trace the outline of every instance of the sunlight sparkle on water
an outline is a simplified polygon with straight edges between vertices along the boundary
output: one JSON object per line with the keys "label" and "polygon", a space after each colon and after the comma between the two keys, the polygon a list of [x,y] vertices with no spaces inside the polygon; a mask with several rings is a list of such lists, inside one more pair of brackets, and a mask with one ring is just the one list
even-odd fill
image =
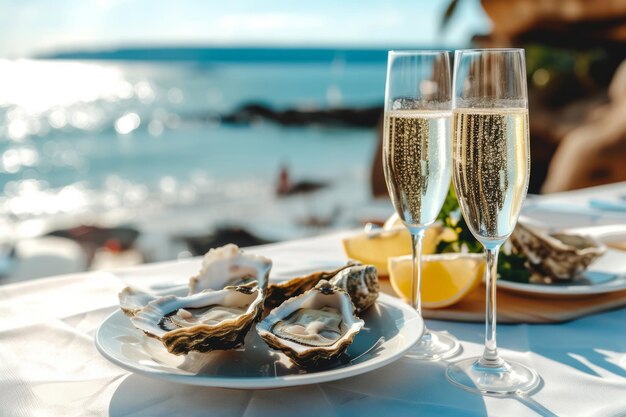
{"label": "sunlight sparkle on water", "polygon": [[[112,121],[106,112],[107,104],[137,98],[143,105],[154,101],[156,94],[152,85],[147,80],[139,81],[134,85],[125,78],[125,74],[118,66],[68,61],[0,60],[0,72],[3,76],[0,80],[0,137],[21,143],[31,136],[44,136],[52,129],[63,129],[70,127],[81,130],[94,131],[102,128]],[[137,128],[135,115],[121,121],[123,135]],[[5,123],[3,127],[2,112],[3,107]]]}
{"label": "sunlight sparkle on water", "polygon": [[115,130],[120,134],[124,135],[129,133],[136,129],[140,125],[141,121],[140,116],[136,113],[132,112],[123,116],[116,120],[115,125]]}
{"label": "sunlight sparkle on water", "polygon": [[2,155],[2,171],[9,173],[16,173],[24,166],[30,167],[39,163],[39,155],[36,149],[24,147],[22,148],[12,148],[5,151]]}
{"label": "sunlight sparkle on water", "polygon": [[0,79],[0,105],[17,105],[28,114],[45,112],[55,107],[65,107],[80,102],[85,103],[100,99],[111,99],[128,98],[133,95],[133,86],[124,79],[123,73],[118,67],[65,61],[0,60],[0,73],[4,74]]}

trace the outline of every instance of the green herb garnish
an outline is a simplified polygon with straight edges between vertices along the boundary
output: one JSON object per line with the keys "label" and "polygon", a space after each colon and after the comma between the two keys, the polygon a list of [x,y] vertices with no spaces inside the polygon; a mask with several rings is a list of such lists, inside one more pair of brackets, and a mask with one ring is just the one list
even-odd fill
{"label": "green herb garnish", "polygon": [[[483,253],[483,246],[475,239],[461,214],[459,204],[453,187],[450,187],[441,211],[437,219],[442,222],[444,229],[449,229],[444,232],[444,237],[437,245],[436,249],[437,253],[453,253],[457,252],[476,253]],[[526,257],[520,254],[501,251],[499,255],[497,270],[500,279],[517,282],[528,283],[532,273],[525,267]]]}

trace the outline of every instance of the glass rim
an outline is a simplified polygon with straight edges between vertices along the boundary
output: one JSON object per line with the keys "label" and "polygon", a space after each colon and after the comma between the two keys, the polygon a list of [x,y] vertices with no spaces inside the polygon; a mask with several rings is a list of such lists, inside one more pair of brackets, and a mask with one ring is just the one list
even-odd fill
{"label": "glass rim", "polygon": [[434,49],[429,49],[427,50],[388,50],[388,55],[418,55],[420,54],[427,55],[444,54],[442,53],[450,54],[451,50],[443,49],[438,50]]}
{"label": "glass rim", "polygon": [[466,49],[459,49],[455,50],[455,54],[465,53],[478,52],[511,52],[509,53],[516,52],[525,52],[525,48],[468,48]]}

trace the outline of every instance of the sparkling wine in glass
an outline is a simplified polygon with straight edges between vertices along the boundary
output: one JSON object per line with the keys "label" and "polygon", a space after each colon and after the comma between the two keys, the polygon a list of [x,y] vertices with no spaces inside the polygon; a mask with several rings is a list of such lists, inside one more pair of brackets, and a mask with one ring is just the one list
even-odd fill
{"label": "sparkling wine in glass", "polygon": [[528,186],[530,167],[527,90],[524,51],[520,49],[479,49],[456,51],[453,88],[452,153],[453,181],[463,216],[471,232],[484,247],[486,260],[486,302],[485,347],[482,357],[466,359],[452,364],[446,370],[448,380],[468,390],[484,394],[506,395],[530,392],[538,386],[539,378],[535,371],[519,363],[503,360],[498,354],[496,340],[496,267],[500,247],[508,238],[515,227]]}
{"label": "sparkling wine in glass", "polygon": [[[421,246],[425,229],[436,220],[445,199],[451,179],[449,130],[451,111],[451,98],[449,56],[447,51],[389,51],[385,103],[383,145],[383,163],[386,182],[391,199],[396,211],[411,234],[413,246],[412,257],[412,280],[411,305],[421,314],[420,286],[421,282]],[[431,332],[426,329],[421,341],[409,351],[408,355],[419,359],[436,360],[452,356],[460,351],[460,345],[454,337],[446,334]]]}

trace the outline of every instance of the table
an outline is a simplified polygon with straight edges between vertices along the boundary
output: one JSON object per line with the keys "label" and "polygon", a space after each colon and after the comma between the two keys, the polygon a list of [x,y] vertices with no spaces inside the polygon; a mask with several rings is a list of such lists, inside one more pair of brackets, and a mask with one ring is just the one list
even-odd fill
{"label": "table", "polygon": [[[0,416],[206,416],[396,416],[413,415],[516,416],[545,415],[574,416],[605,416],[626,415],[626,309],[608,312],[557,325],[499,325],[498,340],[502,355],[534,367],[543,377],[543,387],[531,397],[504,398],[484,397],[465,392],[449,384],[444,377],[445,362],[421,362],[406,358],[371,373],[325,384],[275,390],[240,391],[175,385],[129,373],[111,364],[99,355],[94,345],[93,336],[100,322],[116,308],[117,292],[128,284],[146,286],[179,281],[195,273],[199,267],[199,259],[156,264],[108,272],[91,272],[0,286]],[[276,272],[286,273],[312,265],[323,267],[345,260],[339,239],[351,231],[325,236],[258,247],[250,251],[273,258]],[[481,354],[484,325],[437,321],[427,321],[430,329],[450,332],[461,340],[464,350],[458,359]],[[535,212],[539,203],[555,204],[562,198],[572,207],[580,200],[578,216],[583,211],[585,196],[600,195],[604,198],[626,195],[626,183],[571,193],[531,199]],[[626,222],[626,214],[613,213],[606,215],[594,212],[588,224]]]}

